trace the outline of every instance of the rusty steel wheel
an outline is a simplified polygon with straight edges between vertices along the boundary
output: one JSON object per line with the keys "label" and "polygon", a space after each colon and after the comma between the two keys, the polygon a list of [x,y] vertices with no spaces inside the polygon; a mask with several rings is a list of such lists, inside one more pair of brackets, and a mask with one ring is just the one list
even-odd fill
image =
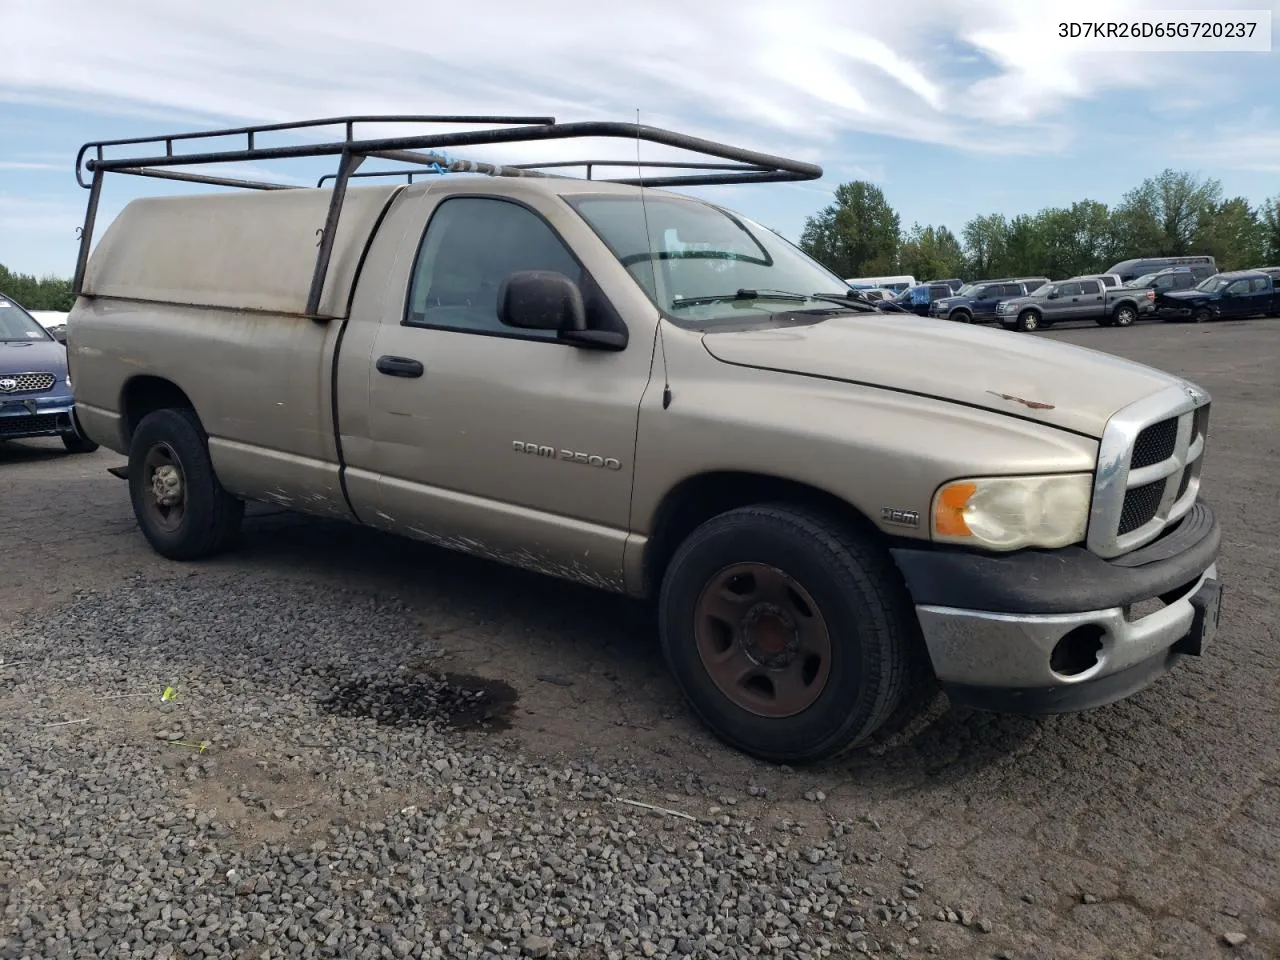
{"label": "rusty steel wheel", "polygon": [[824,689],[830,673],[832,649],[829,629],[815,601],[802,585],[784,571],[762,563],[739,563],[726,567],[711,579],[698,598],[694,633],[701,661],[718,689],[736,705],[760,717],[779,718],[793,716],[812,706]]}
{"label": "rusty steel wheel", "polygon": [[148,495],[145,501],[145,508],[153,521],[161,530],[172,533],[178,529],[185,515],[186,501],[185,479],[181,464],[172,448],[166,442],[157,442],[147,451],[143,463],[144,476],[143,482]]}
{"label": "rusty steel wheel", "polygon": [[900,575],[883,545],[844,519],[789,504],[763,504],[733,509],[707,520],[684,538],[665,568],[658,604],[662,647],[672,674],[691,707],[715,734],[746,753],[772,762],[801,763],[835,757],[867,740],[895,716],[898,709],[914,710],[915,677],[928,666],[912,602]]}
{"label": "rusty steel wheel", "polygon": [[131,437],[128,474],[132,506],[140,528],[157,553],[174,560],[191,560],[217,553],[232,542],[242,519],[245,504],[222,489],[213,469],[206,438],[197,415],[190,409],[161,409],[145,415]]}

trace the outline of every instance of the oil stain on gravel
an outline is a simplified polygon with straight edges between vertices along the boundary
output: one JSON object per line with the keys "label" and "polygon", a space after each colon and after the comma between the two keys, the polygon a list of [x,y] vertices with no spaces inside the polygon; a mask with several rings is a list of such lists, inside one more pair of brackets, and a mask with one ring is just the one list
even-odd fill
{"label": "oil stain on gravel", "polygon": [[335,682],[329,695],[320,704],[327,712],[342,717],[372,719],[380,725],[400,728],[427,726],[439,729],[501,731],[509,728],[517,696],[515,689],[504,681],[468,675],[445,673],[412,674],[398,673],[362,677]]}

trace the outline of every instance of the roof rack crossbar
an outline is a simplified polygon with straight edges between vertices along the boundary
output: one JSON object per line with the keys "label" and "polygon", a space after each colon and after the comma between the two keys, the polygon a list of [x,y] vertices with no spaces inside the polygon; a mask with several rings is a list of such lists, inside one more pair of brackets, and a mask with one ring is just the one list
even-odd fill
{"label": "roof rack crossbar", "polygon": [[[76,182],[90,190],[73,288],[75,294],[81,294],[104,174],[113,173],[264,190],[295,189],[291,185],[175,171],[172,167],[317,157],[339,157],[338,173],[321,176],[317,187],[332,179],[333,189],[308,298],[306,312],[318,321],[321,296],[347,186],[354,176],[406,176],[412,184],[414,173],[471,172],[501,177],[563,178],[549,169],[584,166],[589,180],[597,166],[637,168],[638,176],[601,181],[634,186],[670,187],[812,180],[822,176],[822,167],[655,127],[623,122],[594,121],[559,124],[551,117],[361,115],[92,142],[82,145],[76,158]],[[720,162],[591,160],[506,165],[452,158],[441,152],[444,148],[576,139],[605,138],[652,143],[713,158]],[[492,129],[361,139],[354,137],[358,123],[447,123],[498,126]],[[258,145],[257,135],[339,125],[345,130],[343,140],[264,147]],[[361,174],[356,170],[367,157],[427,167],[426,171],[378,171]],[[163,144],[163,155],[106,157],[106,147],[140,147]],[[210,149],[209,140],[244,135],[244,149]],[[203,151],[176,153],[173,146],[178,142],[205,141]],[[645,176],[645,168],[708,172]]]}

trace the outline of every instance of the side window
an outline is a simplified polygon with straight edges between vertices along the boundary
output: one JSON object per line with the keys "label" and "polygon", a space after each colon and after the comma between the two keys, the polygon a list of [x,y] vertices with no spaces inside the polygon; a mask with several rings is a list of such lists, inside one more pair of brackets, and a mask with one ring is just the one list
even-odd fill
{"label": "side window", "polygon": [[1061,297],[1066,297],[1077,296],[1081,295],[1081,283],[1071,282],[1073,283],[1065,283],[1060,286],[1058,291]]}
{"label": "side window", "polygon": [[1151,284],[1156,290],[1161,291],[1171,289],[1175,287],[1177,283],[1176,279],[1178,275],[1172,274],[1165,274],[1155,277]]}
{"label": "side window", "polygon": [[444,200],[431,215],[415,266],[410,289],[407,323],[455,330],[505,334],[555,340],[555,331],[519,330],[503,325],[498,319],[497,300],[500,286],[511,273],[527,270],[555,271],[582,285],[584,272],[552,229],[533,212],[518,204],[500,199],[460,197]]}
{"label": "side window", "polygon": [[1234,281],[1227,286],[1225,292],[1237,295],[1247,293],[1249,289],[1249,282],[1247,278],[1243,278]]}
{"label": "side window", "polygon": [[943,284],[941,285],[935,285],[930,287],[930,296],[931,300],[943,299],[951,294],[951,289],[949,285]]}
{"label": "side window", "polygon": [[1000,286],[999,296],[1006,298],[1019,297],[1030,291],[1032,285],[1014,284],[1005,284]]}
{"label": "side window", "polygon": [[1174,289],[1189,289],[1193,287],[1196,282],[1194,276],[1190,273],[1180,273],[1175,276]]}
{"label": "side window", "polygon": [[1081,281],[1080,285],[1082,294],[1089,295],[1096,295],[1101,293],[1101,284],[1096,280]]}
{"label": "side window", "polygon": [[1116,280],[1114,276],[1110,275],[1100,278],[1100,281],[1103,286],[1109,288],[1116,286]]}
{"label": "side window", "polygon": [[1252,278],[1250,282],[1251,288],[1251,292],[1269,292],[1271,285],[1270,281],[1266,278],[1259,277],[1257,278]]}
{"label": "side window", "polygon": [[977,292],[976,299],[984,300],[1002,297],[1000,285],[993,285],[982,288]]}

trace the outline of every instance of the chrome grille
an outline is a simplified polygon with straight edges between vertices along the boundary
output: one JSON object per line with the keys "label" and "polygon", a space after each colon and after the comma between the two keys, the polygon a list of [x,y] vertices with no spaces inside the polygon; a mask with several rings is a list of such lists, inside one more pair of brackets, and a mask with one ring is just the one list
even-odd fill
{"label": "chrome grille", "polygon": [[1090,550],[1102,557],[1116,557],[1150,543],[1188,512],[1198,498],[1200,472],[1208,428],[1210,398],[1206,392],[1190,383],[1173,386],[1120,411],[1108,422],[1101,441],[1087,541]]}
{"label": "chrome grille", "polygon": [[0,393],[7,395],[22,393],[34,393],[50,390],[57,380],[53,374],[47,373],[28,372],[17,374],[0,374]]}

